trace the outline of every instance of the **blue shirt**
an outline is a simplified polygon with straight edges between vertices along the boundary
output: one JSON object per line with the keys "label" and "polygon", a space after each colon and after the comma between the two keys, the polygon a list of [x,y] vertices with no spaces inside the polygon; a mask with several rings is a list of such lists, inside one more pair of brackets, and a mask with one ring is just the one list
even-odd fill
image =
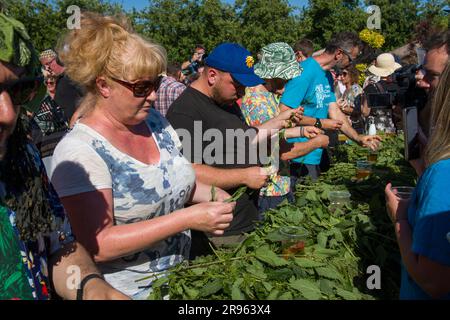
{"label": "blue shirt", "polygon": [[[333,79],[331,73],[323,69],[314,58],[309,58],[299,64],[303,70],[301,75],[292,79],[287,83],[280,102],[291,108],[297,108],[300,106],[304,106],[304,115],[315,118],[324,119],[328,117],[328,112],[329,104],[336,101],[333,86]],[[323,149],[319,148],[304,156],[291,160],[294,162],[315,165],[319,165]],[[288,140],[290,143],[307,141],[307,138],[293,138]]]}
{"label": "blue shirt", "polygon": [[[428,168],[422,175],[412,196],[408,212],[408,219],[412,229],[412,249],[414,253],[425,257],[437,263],[450,267],[450,199],[449,195],[450,183],[450,159],[439,161]],[[402,277],[400,295],[400,299],[430,299],[431,297],[419,287],[409,275],[403,265],[402,268]],[[442,298],[445,299],[450,299],[450,292]]]}

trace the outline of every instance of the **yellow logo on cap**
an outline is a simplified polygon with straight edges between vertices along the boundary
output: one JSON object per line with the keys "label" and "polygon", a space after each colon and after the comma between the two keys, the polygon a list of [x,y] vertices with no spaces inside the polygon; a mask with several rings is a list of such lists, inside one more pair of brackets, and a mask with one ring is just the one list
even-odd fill
{"label": "yellow logo on cap", "polygon": [[246,59],[246,64],[248,68],[252,68],[254,64],[254,58],[252,56],[248,56]]}

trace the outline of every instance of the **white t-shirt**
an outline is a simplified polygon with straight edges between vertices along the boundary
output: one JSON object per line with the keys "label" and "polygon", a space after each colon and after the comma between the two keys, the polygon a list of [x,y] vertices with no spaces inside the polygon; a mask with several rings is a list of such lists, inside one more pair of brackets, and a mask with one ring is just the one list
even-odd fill
{"label": "white t-shirt", "polygon": [[[150,129],[160,152],[160,163],[152,165],[147,165],[118,150],[101,135],[87,125],[77,123],[71,132],[66,135],[57,146],[54,152],[52,165],[54,169],[51,180],[59,196],[63,197],[101,189],[112,189],[114,214],[114,224],[119,225],[137,222],[168,214],[184,207],[191,194],[195,181],[195,173],[191,165],[180,152],[181,144],[173,128],[156,110],[152,109],[146,122]],[[98,264],[109,284],[135,299],[145,299],[150,291],[150,280],[136,283],[136,280],[157,272],[164,271],[188,258],[190,249],[190,231],[188,230],[168,238],[141,252],[109,262]]]}

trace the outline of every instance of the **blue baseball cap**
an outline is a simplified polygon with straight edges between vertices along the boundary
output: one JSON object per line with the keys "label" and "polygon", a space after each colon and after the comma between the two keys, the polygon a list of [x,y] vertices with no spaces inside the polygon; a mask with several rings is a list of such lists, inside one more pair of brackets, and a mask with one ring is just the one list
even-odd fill
{"label": "blue baseball cap", "polygon": [[205,61],[205,64],[210,67],[226,72],[230,73],[234,79],[244,86],[251,87],[264,83],[264,81],[254,73],[254,60],[250,52],[243,47],[235,43],[223,43],[216,47],[208,56]]}

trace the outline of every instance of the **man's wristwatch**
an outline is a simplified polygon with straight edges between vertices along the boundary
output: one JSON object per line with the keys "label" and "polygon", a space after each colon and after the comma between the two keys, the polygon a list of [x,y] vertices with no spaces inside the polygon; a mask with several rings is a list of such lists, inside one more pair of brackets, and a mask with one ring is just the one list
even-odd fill
{"label": "man's wristwatch", "polygon": [[83,300],[83,294],[84,288],[86,284],[89,280],[97,278],[100,279],[104,280],[103,276],[99,274],[90,274],[84,278],[83,279],[80,284],[79,288],[77,290],[76,300]]}
{"label": "man's wristwatch", "polygon": [[318,118],[316,118],[316,121],[314,125],[315,127],[320,129],[322,128],[322,124],[320,119]]}

